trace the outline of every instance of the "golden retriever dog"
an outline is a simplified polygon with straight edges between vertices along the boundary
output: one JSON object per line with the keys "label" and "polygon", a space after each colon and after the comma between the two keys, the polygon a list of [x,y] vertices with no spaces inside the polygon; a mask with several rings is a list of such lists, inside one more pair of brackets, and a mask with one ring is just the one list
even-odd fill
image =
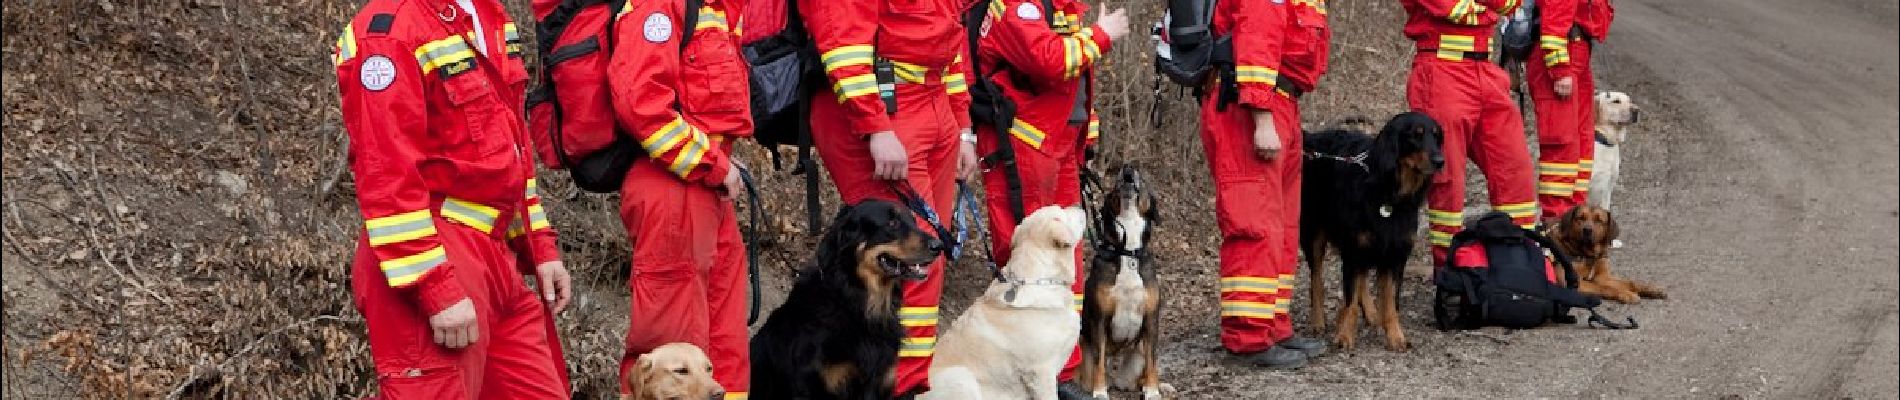
{"label": "golden retriever dog", "polygon": [[1578,291],[1586,295],[1628,304],[1638,302],[1640,298],[1667,299],[1661,288],[1612,275],[1609,257],[1618,233],[1618,227],[1611,212],[1600,207],[1585,204],[1577,206],[1559,217],[1557,221],[1549,226],[1547,234],[1565,255],[1569,256],[1576,267],[1579,282]]}
{"label": "golden retriever dog", "polygon": [[698,399],[721,400],[726,392],[712,377],[713,364],[701,348],[687,343],[668,343],[638,357],[634,373],[628,374],[626,385],[628,392],[619,397],[623,400],[687,400]]}
{"label": "golden retriever dog", "polygon": [[964,400],[993,399],[1057,399],[1059,371],[1078,342],[1081,318],[1073,311],[1072,287],[1076,276],[1075,251],[1085,232],[1086,216],[1079,208],[1061,208],[1050,206],[1034,211],[1018,226],[1012,239],[1009,263],[981,296],[940,335],[929,375],[934,389],[919,399]]}
{"label": "golden retriever dog", "polygon": [[1593,164],[1589,185],[1588,204],[1608,209],[1612,208],[1613,196],[1620,171],[1621,158],[1620,151],[1624,145],[1628,143],[1630,127],[1640,119],[1640,109],[1627,94],[1620,92],[1598,92],[1595,96],[1595,139]]}

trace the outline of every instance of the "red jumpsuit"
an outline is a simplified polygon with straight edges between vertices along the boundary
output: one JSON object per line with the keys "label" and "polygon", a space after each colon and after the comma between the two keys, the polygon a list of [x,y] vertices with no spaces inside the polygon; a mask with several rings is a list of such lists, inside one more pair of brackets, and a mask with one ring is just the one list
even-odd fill
{"label": "red jumpsuit", "polygon": [[[1594,149],[1595,120],[1593,95],[1595,87],[1590,60],[1594,44],[1606,36],[1614,12],[1609,0],[1548,0],[1539,3],[1540,21],[1540,45],[1527,63],[1527,77],[1537,116],[1539,151],[1537,192],[1543,220],[1553,219],[1587,200],[1590,164]],[[1569,96],[1558,96],[1553,89],[1554,82],[1564,77],[1574,77],[1574,92]]]}
{"label": "red jumpsuit", "polygon": [[[344,122],[350,137],[349,157],[364,225],[353,262],[351,284],[357,307],[365,317],[382,398],[557,398],[569,396],[565,365],[548,310],[521,278],[541,263],[559,260],[554,235],[537,196],[522,107],[527,76],[521,62],[522,45],[518,30],[498,2],[476,1],[474,16],[448,1],[426,0],[398,1],[374,0],[365,4],[336,42],[334,57]],[[428,318],[464,299],[472,302],[478,317],[479,340],[460,350],[432,344]]]}
{"label": "red jumpsuit", "polygon": [[[618,126],[642,145],[649,157],[634,163],[622,185],[620,214],[633,246],[629,327],[620,367],[623,378],[635,366],[638,356],[669,342],[687,342],[705,349],[714,366],[714,377],[727,392],[727,399],[746,398],[749,379],[749,352],[746,320],[749,304],[746,259],[732,203],[724,197],[723,179],[732,167],[729,156],[734,139],[751,136],[746,69],[729,16],[737,16],[743,5],[731,0],[705,0],[699,10],[686,10],[683,0],[630,2],[616,18],[609,81]],[[683,27],[683,14],[697,13],[696,27]],[[680,41],[689,33],[688,46],[682,50]]]}
{"label": "red jumpsuit", "polygon": [[[989,15],[981,29],[980,49],[976,57],[1003,95],[1016,105],[1016,116],[1007,129],[1021,187],[1021,204],[1024,214],[1051,205],[1066,207],[1081,205],[1080,176],[1085,141],[1098,135],[1098,121],[1093,109],[1093,64],[1111,47],[1110,38],[1097,27],[1081,25],[1080,18],[1087,10],[1087,4],[1077,0],[1053,0],[1054,10],[1042,10],[1043,0],[1005,0],[990,2]],[[1007,265],[1011,240],[1018,221],[1010,202],[1005,167],[992,165],[984,173],[987,210],[990,219],[991,257],[998,263]],[[979,154],[992,154],[1004,143],[998,139],[995,126],[986,124],[976,127]],[[1076,253],[1076,280],[1073,287],[1076,311],[1081,309],[1083,283],[1082,249],[1078,246]],[[1067,361],[1058,379],[1067,381],[1080,361],[1079,350]]]}
{"label": "red jumpsuit", "polygon": [[[892,0],[888,1],[806,0],[797,3],[817,47],[832,89],[813,96],[811,126],[814,144],[845,204],[871,199],[897,200],[888,182],[874,178],[868,134],[893,130],[909,155],[908,182],[931,207],[947,219],[954,203],[960,130],[969,128],[965,56],[967,39],[959,18],[967,0]],[[943,261],[932,263],[927,280],[905,283],[899,317],[907,333],[898,357],[896,392],[903,393],[927,387],[927,373],[936,338]],[[873,68],[881,58],[893,64],[895,110],[887,110]]]}
{"label": "red jumpsuit", "polygon": [[1452,235],[1462,229],[1465,200],[1465,159],[1470,158],[1486,176],[1492,209],[1510,214],[1514,221],[1527,228],[1535,225],[1537,213],[1528,149],[1524,141],[1522,117],[1508,91],[1510,80],[1502,69],[1487,59],[1495,24],[1501,16],[1515,11],[1518,0],[1401,0],[1409,16],[1403,33],[1416,42],[1417,50],[1407,88],[1407,98],[1412,108],[1434,118],[1444,129],[1442,148],[1446,166],[1437,173],[1428,194],[1429,237],[1435,263],[1442,263]]}
{"label": "red jumpsuit", "polygon": [[[1223,236],[1220,248],[1221,343],[1228,351],[1243,354],[1264,351],[1293,335],[1289,314],[1297,270],[1302,154],[1302,136],[1297,95],[1314,89],[1318,78],[1325,72],[1330,33],[1322,0],[1295,0],[1290,3],[1275,1],[1233,1],[1217,3],[1214,20],[1215,34],[1231,35],[1235,57],[1234,78],[1239,90],[1237,102],[1221,109],[1220,82],[1211,82],[1201,108],[1202,140],[1215,185],[1217,222]],[[1253,112],[1269,111],[1283,150],[1273,161],[1260,158],[1255,151]]]}

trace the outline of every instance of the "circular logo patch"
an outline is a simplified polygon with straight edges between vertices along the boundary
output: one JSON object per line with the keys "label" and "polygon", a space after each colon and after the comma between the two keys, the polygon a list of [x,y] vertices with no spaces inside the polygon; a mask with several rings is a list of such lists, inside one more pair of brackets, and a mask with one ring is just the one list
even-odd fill
{"label": "circular logo patch", "polygon": [[672,22],[668,17],[659,12],[654,12],[644,19],[643,30],[644,38],[650,42],[659,43],[667,41],[670,37],[672,33]]}
{"label": "circular logo patch", "polygon": [[381,91],[391,86],[396,78],[396,71],[392,61],[383,55],[378,54],[369,57],[362,62],[359,69],[359,80],[365,89],[372,91]]}
{"label": "circular logo patch", "polygon": [[1025,20],[1038,20],[1042,18],[1041,10],[1035,5],[1031,3],[1023,3],[1017,8],[1016,12],[1017,16]]}

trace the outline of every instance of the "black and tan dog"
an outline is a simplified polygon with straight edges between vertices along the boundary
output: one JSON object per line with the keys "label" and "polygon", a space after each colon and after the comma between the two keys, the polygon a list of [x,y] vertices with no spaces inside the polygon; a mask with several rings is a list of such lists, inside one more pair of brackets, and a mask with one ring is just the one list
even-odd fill
{"label": "black and tan dog", "polygon": [[899,280],[921,280],[927,276],[928,266],[941,252],[941,243],[917,227],[912,212],[886,201],[870,200],[842,209],[819,243],[815,263],[802,270],[784,304],[773,312],[751,341],[751,398],[761,399],[890,399],[895,381],[894,369],[904,332],[898,318],[902,289]]}
{"label": "black and tan dog", "polygon": [[1140,388],[1145,399],[1157,399],[1172,388],[1160,383],[1156,355],[1161,294],[1155,275],[1156,266],[1148,249],[1158,217],[1157,204],[1134,167],[1122,166],[1115,186],[1107,195],[1094,218],[1096,246],[1086,279],[1080,343],[1083,351],[1083,362],[1078,368],[1078,382],[1097,399],[1107,399],[1110,384],[1118,388]]}
{"label": "black and tan dog", "polygon": [[1639,298],[1666,299],[1666,295],[1660,288],[1613,275],[1610,267],[1609,256],[1619,232],[1617,224],[1611,212],[1603,208],[1587,204],[1577,206],[1561,215],[1558,219],[1547,227],[1546,234],[1575,265],[1579,281],[1578,291],[1589,296],[1626,303],[1637,303]]}
{"label": "black and tan dog", "polygon": [[[1421,113],[1409,112],[1392,117],[1375,138],[1359,130],[1336,128],[1306,134],[1300,238],[1310,273],[1310,324],[1317,331],[1323,331],[1327,325],[1323,317],[1326,295],[1323,263],[1328,245],[1339,251],[1344,303],[1337,315],[1335,341],[1342,349],[1351,350],[1356,342],[1357,319],[1363,315],[1368,322],[1382,325],[1388,349],[1403,351],[1410,347],[1401,330],[1397,308],[1398,284],[1416,240],[1420,210],[1433,177],[1444,163],[1440,148],[1442,129],[1435,121]],[[1367,293],[1364,277],[1376,271],[1379,296],[1375,305]]]}

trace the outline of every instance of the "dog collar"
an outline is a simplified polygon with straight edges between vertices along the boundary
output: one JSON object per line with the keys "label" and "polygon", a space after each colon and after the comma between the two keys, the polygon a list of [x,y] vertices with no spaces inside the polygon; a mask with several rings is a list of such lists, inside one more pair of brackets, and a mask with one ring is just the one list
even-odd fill
{"label": "dog collar", "polygon": [[1361,152],[1350,157],[1334,155],[1311,151],[1307,151],[1304,156],[1309,159],[1326,159],[1338,161],[1357,166],[1370,173],[1369,168],[1364,161],[1369,157],[1369,152]]}
{"label": "dog collar", "polygon": [[1600,130],[1596,130],[1594,133],[1594,137],[1597,143],[1603,145],[1607,147],[1614,147],[1617,145],[1611,142],[1610,142],[1607,136]]}
{"label": "dog collar", "polygon": [[999,277],[996,281],[1009,284],[1010,288],[1005,291],[1003,300],[1007,303],[1013,302],[1017,292],[1022,286],[1042,285],[1068,287],[1073,286],[1073,280],[1067,281],[1055,279],[1050,279],[1020,280],[1003,277]]}

